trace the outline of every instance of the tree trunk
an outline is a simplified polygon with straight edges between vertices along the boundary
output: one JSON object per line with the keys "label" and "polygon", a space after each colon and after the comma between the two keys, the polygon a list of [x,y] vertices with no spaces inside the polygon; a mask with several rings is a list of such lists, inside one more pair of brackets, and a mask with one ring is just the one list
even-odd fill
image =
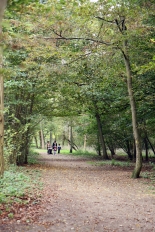
{"label": "tree trunk", "polygon": [[29,127],[25,133],[24,133],[21,146],[20,147],[20,154],[17,158],[17,164],[20,165],[27,164],[28,162],[29,147],[30,145],[30,136]]}
{"label": "tree trunk", "polygon": [[0,176],[2,176],[4,171],[4,161],[3,152],[4,136],[4,123],[3,108],[4,104],[3,93],[3,77],[1,73],[0,76]]}
{"label": "tree trunk", "polygon": [[127,81],[127,85],[130,102],[132,117],[133,135],[134,135],[136,150],[136,164],[133,172],[132,175],[133,178],[139,178],[142,167],[142,155],[141,150],[140,135],[139,135],[137,119],[136,106],[133,92],[132,85],[132,79],[130,63],[127,50],[127,41],[124,41],[123,44],[123,51],[122,51],[125,64],[126,69]]}
{"label": "tree trunk", "polygon": [[72,153],[73,145],[73,138],[72,129],[72,125],[70,125],[70,153]]}
{"label": "tree trunk", "polygon": [[52,146],[52,132],[50,130],[50,143]]}
{"label": "tree trunk", "polygon": [[108,157],[105,144],[103,133],[102,126],[99,114],[96,114],[97,125],[98,125],[99,136],[101,144],[103,155],[103,159],[108,159]]}
{"label": "tree trunk", "polygon": [[146,137],[144,138],[145,152],[145,160],[148,161],[149,160],[148,153],[148,142]]}
{"label": "tree trunk", "polygon": [[[4,117],[3,113],[4,107],[4,89],[3,76],[1,71],[0,74],[0,176],[2,176],[4,172],[4,160],[3,153],[4,137]],[[2,22],[3,16],[7,1],[5,0],[0,0],[0,71],[2,68],[2,56],[3,56],[1,43],[2,29]]]}
{"label": "tree trunk", "polygon": [[70,126],[68,124],[68,146],[70,146],[69,140],[70,141],[71,140],[70,135]]}
{"label": "tree trunk", "polygon": [[97,134],[97,145],[96,149],[97,147],[97,152],[100,157],[101,155],[101,148],[100,144],[99,131]]}
{"label": "tree trunk", "polygon": [[132,156],[131,151],[131,147],[129,141],[129,140],[126,141],[127,151],[128,157],[131,161],[133,157]]}
{"label": "tree trunk", "polygon": [[40,147],[39,145],[40,149],[42,146],[41,133],[40,129],[39,131],[39,141]]}
{"label": "tree trunk", "polygon": [[112,160],[115,155],[115,150],[113,146],[108,146],[109,149],[111,153],[111,158]]}
{"label": "tree trunk", "polygon": [[84,136],[84,151],[86,151],[87,138],[86,133]]}
{"label": "tree trunk", "polygon": [[44,149],[45,148],[44,137],[42,126],[42,122],[40,122],[40,132],[41,144],[41,148]]}
{"label": "tree trunk", "polygon": [[62,146],[66,145],[65,144],[65,130],[63,131],[62,140]]}

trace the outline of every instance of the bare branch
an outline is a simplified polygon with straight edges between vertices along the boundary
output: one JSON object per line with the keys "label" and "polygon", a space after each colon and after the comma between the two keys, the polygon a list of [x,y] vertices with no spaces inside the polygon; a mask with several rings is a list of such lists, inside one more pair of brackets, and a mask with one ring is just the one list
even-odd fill
{"label": "bare branch", "polygon": [[98,16],[94,17],[96,18],[109,23],[115,23],[115,20],[107,20],[104,18]]}
{"label": "bare branch", "polygon": [[111,43],[103,41],[90,38],[86,38],[82,37],[84,38],[80,37],[44,37],[44,39],[49,40],[80,40],[91,41],[97,43],[108,45],[109,46],[114,44],[112,43]]}

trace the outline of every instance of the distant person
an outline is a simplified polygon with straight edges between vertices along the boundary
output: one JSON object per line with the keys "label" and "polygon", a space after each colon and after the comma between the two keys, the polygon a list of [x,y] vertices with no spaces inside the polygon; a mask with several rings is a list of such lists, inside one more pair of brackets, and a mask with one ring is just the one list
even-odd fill
{"label": "distant person", "polygon": [[47,142],[47,154],[49,154],[48,149],[49,151],[50,145],[49,141],[47,141]]}
{"label": "distant person", "polygon": [[58,146],[58,155],[60,153],[61,147],[59,143]]}
{"label": "distant person", "polygon": [[53,143],[52,147],[54,152],[54,155],[56,155],[57,147],[56,139]]}
{"label": "distant person", "polygon": [[49,141],[47,141],[47,154],[52,154],[52,148]]}

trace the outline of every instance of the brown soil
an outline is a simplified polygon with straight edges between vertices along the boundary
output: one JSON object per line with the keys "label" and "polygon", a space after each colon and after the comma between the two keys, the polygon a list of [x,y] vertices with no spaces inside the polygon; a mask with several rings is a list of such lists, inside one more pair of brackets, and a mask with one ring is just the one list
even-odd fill
{"label": "brown soil", "polygon": [[43,232],[47,231],[54,232],[70,232],[74,231],[79,232],[128,232],[132,231],[137,232],[155,232],[155,196],[149,189],[150,184],[148,180],[142,178],[133,180],[131,177],[132,169],[127,167],[123,168],[110,166],[96,166],[89,163],[89,159],[83,159],[78,157],[59,155],[52,155],[42,154],[40,158],[42,171],[42,176],[44,184],[43,199],[40,205],[40,210],[37,218],[31,223],[22,223],[19,221],[13,221],[6,224],[0,224],[0,232]]}

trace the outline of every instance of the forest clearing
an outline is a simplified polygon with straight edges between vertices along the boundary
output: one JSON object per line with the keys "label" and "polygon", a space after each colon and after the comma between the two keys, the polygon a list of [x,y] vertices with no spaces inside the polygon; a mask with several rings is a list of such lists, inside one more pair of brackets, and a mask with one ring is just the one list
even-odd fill
{"label": "forest clearing", "polygon": [[[41,182],[43,182],[43,188],[41,191],[41,196],[36,204],[30,205],[30,210],[28,205],[25,210],[25,214],[21,217],[15,213],[14,218],[5,219],[0,216],[0,232],[40,232],[44,231],[57,232],[69,232],[73,231],[80,232],[102,232],[106,231],[121,232],[126,232],[130,231],[139,232],[151,232],[155,231],[155,188],[153,179],[148,178],[132,179],[131,174],[132,168],[108,165],[96,165],[101,160],[96,160],[88,157],[84,157],[69,155],[63,155],[59,154],[55,155],[47,155],[46,153],[42,153],[39,157],[39,161],[41,163],[38,167],[32,166],[27,168],[38,168],[41,172]],[[150,167],[145,167],[142,173],[149,175],[152,173]]]}

